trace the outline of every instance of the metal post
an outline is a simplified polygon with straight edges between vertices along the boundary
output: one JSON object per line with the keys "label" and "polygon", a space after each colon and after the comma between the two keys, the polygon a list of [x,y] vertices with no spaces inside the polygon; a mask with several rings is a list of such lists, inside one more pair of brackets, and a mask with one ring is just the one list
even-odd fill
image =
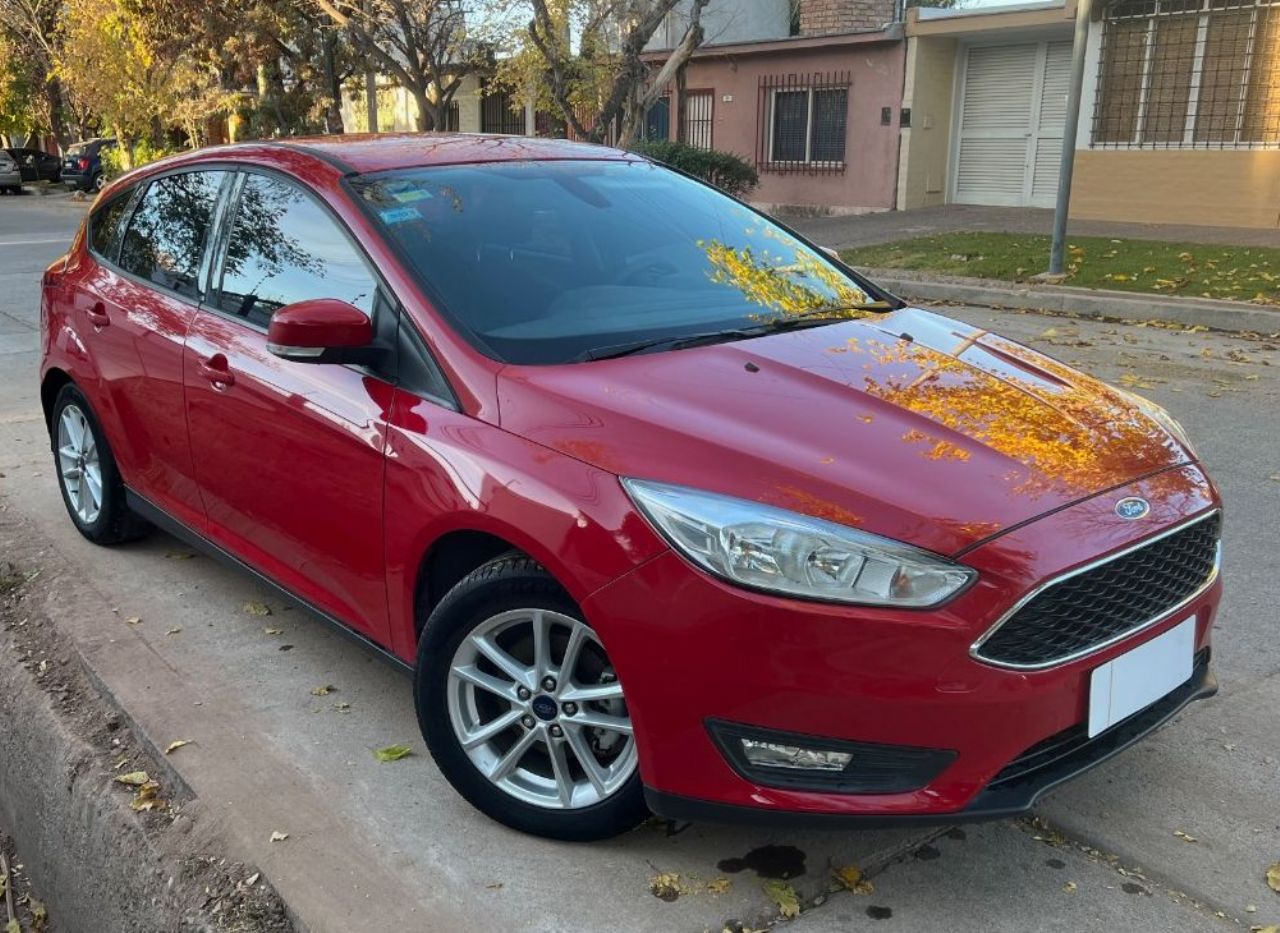
{"label": "metal post", "polygon": [[1086,52],[1091,11],[1091,0],[1077,0],[1071,76],[1064,129],[1049,271],[1049,275],[1063,275],[1064,267],[1068,216],[1082,93]]}
{"label": "metal post", "polygon": [[377,77],[374,71],[370,70],[365,73],[365,89],[368,127],[369,133],[378,133]]}

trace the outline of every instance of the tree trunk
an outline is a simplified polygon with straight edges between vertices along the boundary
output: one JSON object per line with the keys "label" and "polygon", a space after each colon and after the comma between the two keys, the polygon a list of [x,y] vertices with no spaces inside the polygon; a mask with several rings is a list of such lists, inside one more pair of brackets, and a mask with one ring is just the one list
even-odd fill
{"label": "tree trunk", "polygon": [[49,75],[44,84],[44,92],[49,112],[49,129],[52,135],[56,138],[61,149],[65,151],[72,141],[68,135],[66,126],[63,120],[63,88],[60,80],[55,76]]}
{"label": "tree trunk", "polygon": [[324,36],[323,56],[325,87],[328,98],[325,120],[326,132],[333,134],[344,133],[341,105],[342,93],[341,83],[337,74],[335,43],[337,39],[328,31]]}
{"label": "tree trunk", "polygon": [[416,104],[415,124],[417,132],[426,132],[438,126],[440,115],[437,106],[430,100],[425,88],[414,87],[409,89]]}
{"label": "tree trunk", "polygon": [[379,112],[377,96],[377,79],[374,71],[368,70],[365,74],[365,91],[368,132],[373,133],[379,132]]}

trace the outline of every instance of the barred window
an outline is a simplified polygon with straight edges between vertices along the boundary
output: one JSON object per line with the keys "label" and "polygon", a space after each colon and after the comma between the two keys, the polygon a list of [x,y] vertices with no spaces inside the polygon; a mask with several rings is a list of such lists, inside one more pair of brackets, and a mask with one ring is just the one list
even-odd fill
{"label": "barred window", "polygon": [[684,102],[684,141],[689,145],[703,149],[711,149],[713,136],[713,118],[714,98],[712,90],[686,91]]}
{"label": "barred window", "polygon": [[850,77],[846,73],[762,77],[760,83],[760,137],[758,141],[757,165],[763,170],[774,172],[843,173],[845,166]]}
{"label": "barred window", "polygon": [[1106,9],[1093,126],[1093,146],[1109,148],[1149,147],[1196,148],[1265,147],[1280,145],[1280,0],[1122,0]]}

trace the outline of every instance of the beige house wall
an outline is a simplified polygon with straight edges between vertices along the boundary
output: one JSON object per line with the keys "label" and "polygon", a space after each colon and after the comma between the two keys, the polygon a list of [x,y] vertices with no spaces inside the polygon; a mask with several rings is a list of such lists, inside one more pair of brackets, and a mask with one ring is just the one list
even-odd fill
{"label": "beige house wall", "polygon": [[953,102],[954,78],[958,43],[954,38],[943,36],[922,36],[908,39],[903,107],[911,110],[911,126],[902,130],[898,178],[897,209],[906,209],[945,204]]}
{"label": "beige house wall", "polygon": [[1073,218],[1159,223],[1216,225],[1280,229],[1280,150],[1095,150],[1077,149],[1071,207]]}

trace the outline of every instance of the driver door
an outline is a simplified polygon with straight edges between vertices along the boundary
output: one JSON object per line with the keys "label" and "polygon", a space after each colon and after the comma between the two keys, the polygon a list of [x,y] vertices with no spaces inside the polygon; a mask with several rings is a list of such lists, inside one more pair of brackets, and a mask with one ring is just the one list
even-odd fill
{"label": "driver door", "polygon": [[385,644],[388,631],[382,517],[385,421],[393,386],[379,375],[342,365],[298,363],[281,359],[268,352],[266,327],[272,313],[281,306],[309,298],[339,297],[373,316],[392,313],[379,305],[377,281],[357,247],[329,211],[297,184],[274,175],[244,173],[235,186],[210,300],[199,310],[187,336],[184,364],[187,414],[197,481],[208,520],[208,536],[217,544],[326,613]]}

